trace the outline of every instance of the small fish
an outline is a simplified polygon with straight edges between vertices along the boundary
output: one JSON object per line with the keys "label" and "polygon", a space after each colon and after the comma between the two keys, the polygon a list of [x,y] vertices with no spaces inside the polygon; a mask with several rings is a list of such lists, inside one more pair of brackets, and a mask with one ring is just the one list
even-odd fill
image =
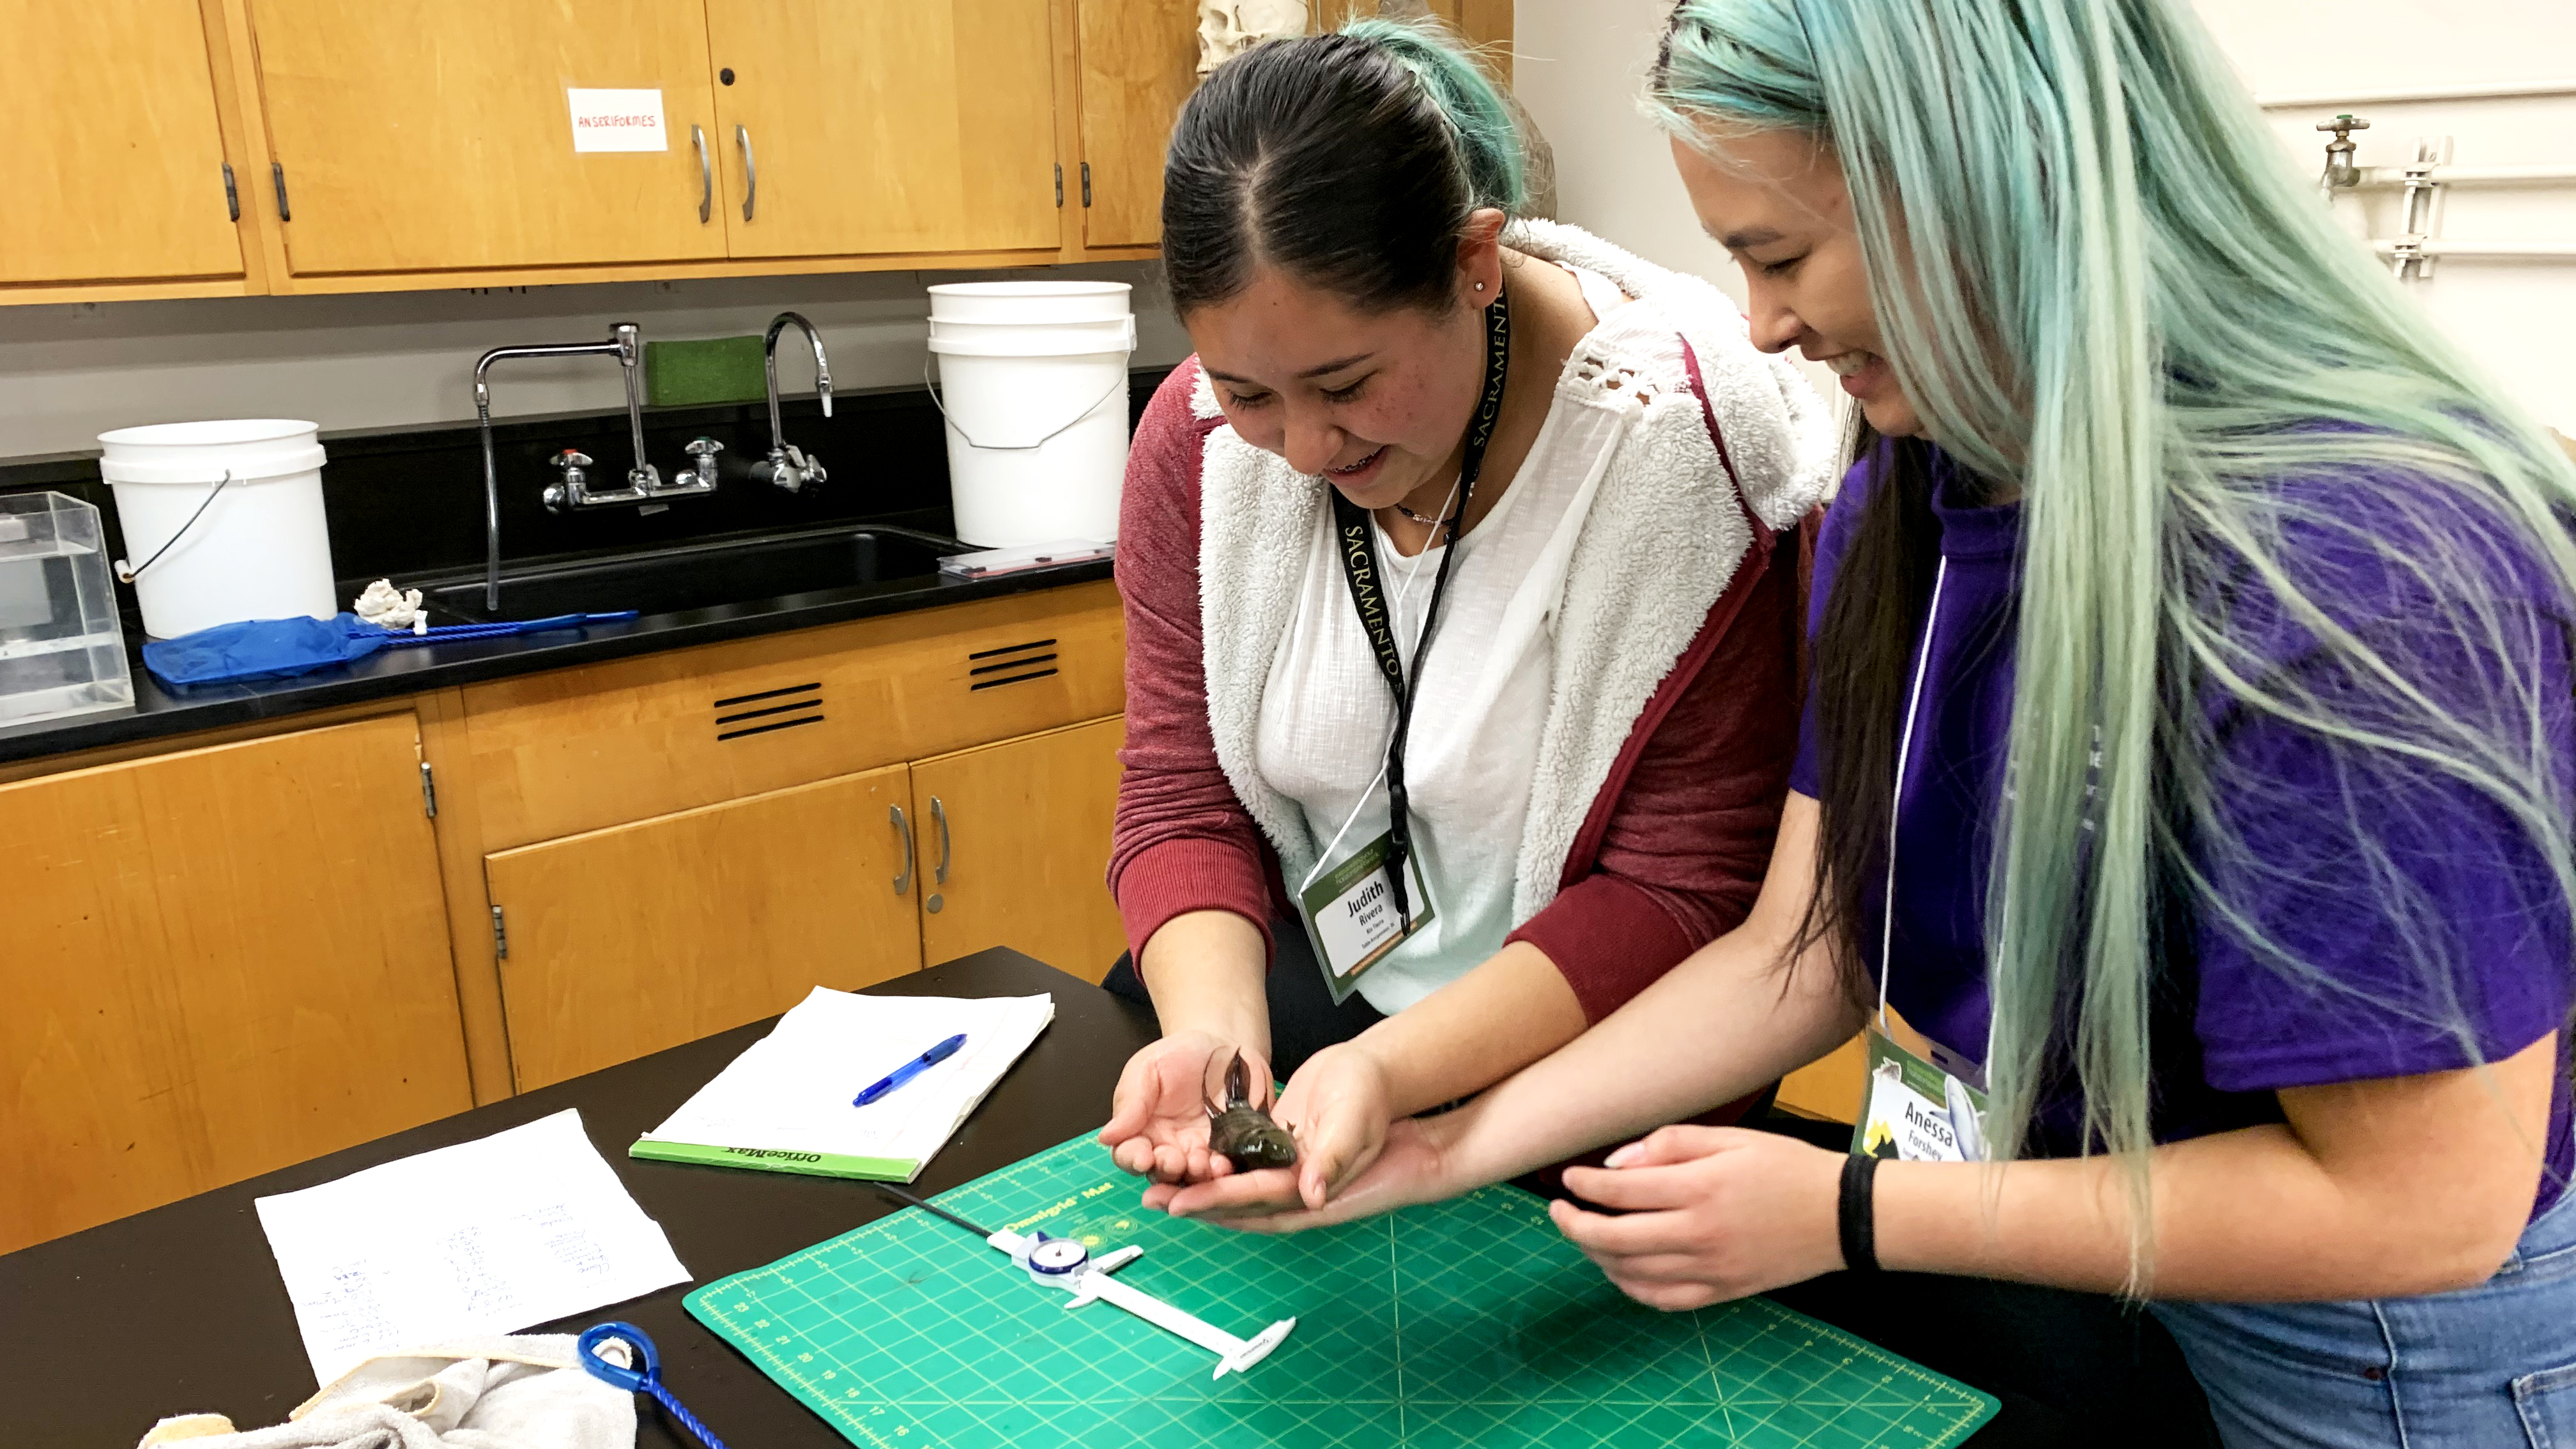
{"label": "small fish", "polygon": [[1211,1123],[1210,1150],[1228,1158],[1237,1171],[1293,1166],[1298,1159],[1298,1148],[1292,1135],[1261,1108],[1253,1105],[1249,1095],[1249,1072],[1240,1050],[1235,1053],[1225,1074],[1226,1101],[1222,1107],[1202,1099]]}

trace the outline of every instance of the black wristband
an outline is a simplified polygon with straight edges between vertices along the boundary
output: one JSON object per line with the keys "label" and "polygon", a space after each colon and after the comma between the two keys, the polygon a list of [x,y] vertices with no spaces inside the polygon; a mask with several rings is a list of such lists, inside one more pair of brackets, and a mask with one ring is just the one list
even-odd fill
{"label": "black wristband", "polygon": [[1856,1154],[1846,1158],[1841,1175],[1838,1218],[1840,1244],[1847,1271],[1876,1272],[1879,1268],[1874,1239],[1874,1174],[1880,1159]]}

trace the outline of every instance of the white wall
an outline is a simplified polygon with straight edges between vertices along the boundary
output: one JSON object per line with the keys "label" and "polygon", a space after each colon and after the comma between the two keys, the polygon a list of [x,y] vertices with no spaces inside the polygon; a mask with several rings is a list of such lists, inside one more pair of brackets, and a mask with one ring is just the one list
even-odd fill
{"label": "white wall", "polygon": [[[280,416],[314,420],[326,430],[472,420],[472,366],[483,350],[506,343],[604,341],[613,322],[635,321],[647,340],[758,334],[778,310],[798,309],[823,330],[837,388],[919,384],[925,353],[926,283],[988,274],[898,272],[354,295],[232,298],[0,307],[0,458],[94,448],[97,433],[114,427],[198,418]],[[496,415],[611,409],[624,405],[620,370],[598,359],[504,363],[492,372]],[[1178,361],[1188,350],[1149,265],[1104,263],[1061,271],[1137,283],[1138,364]],[[810,389],[810,357],[793,331],[782,338],[781,386],[790,392]]]}
{"label": "white wall", "polygon": [[[2259,97],[2576,78],[2576,5],[2567,0],[2463,0],[2431,9],[2414,0],[2197,0],[2199,10]],[[2443,260],[2430,279],[2403,284],[2434,323],[2447,329],[2511,392],[2563,433],[2576,435],[2576,264],[2510,264]],[[2452,136],[2457,165],[2547,164],[2576,169],[2576,95],[2540,99],[2317,105],[2271,110],[2276,129],[2308,173],[2322,168],[2325,140],[2315,122],[2351,110],[2373,123],[2355,136],[2362,166],[2401,165],[2413,158],[2416,137]],[[2438,235],[2454,241],[2576,241],[2576,184],[2451,188]],[[2397,192],[2383,191],[2338,199],[2337,209],[2358,236],[2392,239],[2399,233]]]}
{"label": "white wall", "polygon": [[[1660,137],[1634,103],[1671,0],[1522,0],[1515,11],[1515,89],[1554,147],[1562,216],[1667,266],[1699,273],[1741,298],[1741,282],[1721,250],[1699,232]],[[2197,0],[2201,14],[2259,95],[2576,77],[2576,4],[2566,0],[2461,0],[2429,10],[2420,0]],[[2508,265],[2445,261],[2430,281],[2406,283],[2433,324],[2448,328],[2512,391],[2562,431],[2576,436],[2576,264]],[[2576,163],[2576,96],[2563,99],[2362,106],[2374,127],[2357,135],[2363,165],[2402,164],[2418,134],[2452,134],[2458,164]],[[2441,234],[2454,240],[2576,240],[2576,186],[2456,191],[2449,200]],[[2312,124],[2340,106],[2273,113],[2282,137],[2304,171],[2321,167],[2323,141]],[[2394,235],[2393,199],[2337,203],[2358,234]]]}

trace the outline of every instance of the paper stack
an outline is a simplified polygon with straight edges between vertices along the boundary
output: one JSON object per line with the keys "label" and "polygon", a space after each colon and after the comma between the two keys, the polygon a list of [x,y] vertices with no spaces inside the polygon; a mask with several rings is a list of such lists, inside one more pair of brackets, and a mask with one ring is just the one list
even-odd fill
{"label": "paper stack", "polygon": [[567,1110],[497,1134],[370,1168],[313,1189],[255,1199],[255,1207],[285,1282],[318,1384],[373,1356],[475,1336],[507,1333],[621,1302],[688,1279],[660,1226],[644,1213],[584,1132],[577,1110]]}
{"label": "paper stack", "polygon": [[[911,1182],[1053,1017],[1052,996],[972,999],[859,995],[817,987],[774,1028],[630,1150],[634,1157],[842,1177]],[[852,1105],[859,1092],[953,1034],[967,1038],[957,1053],[865,1108]]]}

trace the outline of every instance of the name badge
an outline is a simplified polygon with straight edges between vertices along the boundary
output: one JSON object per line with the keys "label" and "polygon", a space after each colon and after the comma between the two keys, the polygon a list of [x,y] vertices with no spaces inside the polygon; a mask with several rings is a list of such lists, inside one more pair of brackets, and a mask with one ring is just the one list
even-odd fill
{"label": "name badge", "polygon": [[1419,850],[1412,852],[1406,863],[1410,887],[1411,929],[1405,927],[1389,890],[1388,867],[1392,836],[1385,832],[1322,869],[1300,891],[1300,914],[1336,1004],[1355,990],[1357,978],[1434,920],[1433,904],[1419,868]]}
{"label": "name badge", "polygon": [[1868,1061],[1863,1113],[1855,1126],[1852,1152],[1857,1155],[1913,1161],[1984,1161],[1990,1154],[1984,1129],[1987,1105],[1984,1093],[1959,1074],[1912,1054],[1873,1024],[1866,1033]]}

